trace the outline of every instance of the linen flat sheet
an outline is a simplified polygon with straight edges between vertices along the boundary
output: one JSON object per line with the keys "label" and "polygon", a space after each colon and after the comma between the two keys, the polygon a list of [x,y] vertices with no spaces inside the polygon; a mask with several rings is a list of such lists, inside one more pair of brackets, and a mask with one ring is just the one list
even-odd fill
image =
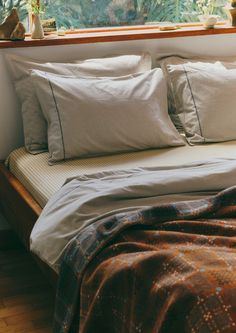
{"label": "linen flat sheet", "polygon": [[191,146],[187,145],[182,147],[150,150],[138,152],[128,153],[99,157],[72,160],[52,166],[48,166],[48,153],[44,153],[37,155],[31,155],[23,148],[19,148],[11,153],[8,159],[8,166],[10,170],[21,182],[27,189],[39,204],[42,208],[57,190],[59,190],[67,178],[85,174],[90,174],[102,171],[126,169],[141,167],[149,167],[176,166],[193,162],[216,158],[236,158],[236,141],[196,146]]}
{"label": "linen flat sheet", "polygon": [[227,188],[236,184],[236,159],[217,159],[214,160],[170,167],[160,167],[138,168],[124,170],[108,171],[101,172],[89,175],[83,175],[70,179],[48,202],[33,229],[31,236],[31,250],[56,271],[58,271],[60,258],[65,249],[73,238],[82,230],[89,225],[101,219],[113,216],[115,214],[124,214],[142,209],[162,203],[192,199],[198,196],[205,197],[222,189]]}

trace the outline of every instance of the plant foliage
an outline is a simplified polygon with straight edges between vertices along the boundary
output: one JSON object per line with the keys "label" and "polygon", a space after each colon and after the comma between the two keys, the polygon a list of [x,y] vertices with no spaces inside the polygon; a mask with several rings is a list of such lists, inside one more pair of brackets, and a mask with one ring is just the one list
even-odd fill
{"label": "plant foliage", "polygon": [[[46,7],[46,17],[56,17],[58,27],[64,26],[65,28],[76,27],[88,27],[111,26],[142,24],[146,22],[189,22],[198,21],[198,15],[202,14],[197,4],[197,0],[114,0],[70,0],[66,1],[62,0],[47,0]],[[214,8],[215,13],[222,15],[223,12],[220,6]],[[220,0],[222,5],[222,1],[224,4],[227,0]]]}
{"label": "plant foliage", "polygon": [[[44,13],[43,18],[55,18],[57,23],[58,28],[63,27],[67,29],[106,26],[133,25],[138,24],[143,24],[147,22],[189,22],[198,21],[198,15],[202,13],[197,0],[41,0],[41,4],[44,8]],[[2,19],[8,14],[12,7],[17,7],[22,21],[27,15],[27,6],[26,2],[30,1],[34,2],[38,0],[0,0],[0,18]],[[219,4],[214,7],[214,13],[222,16],[223,12]],[[221,2],[221,6],[227,2],[227,0],[199,0],[208,4],[208,1]]]}

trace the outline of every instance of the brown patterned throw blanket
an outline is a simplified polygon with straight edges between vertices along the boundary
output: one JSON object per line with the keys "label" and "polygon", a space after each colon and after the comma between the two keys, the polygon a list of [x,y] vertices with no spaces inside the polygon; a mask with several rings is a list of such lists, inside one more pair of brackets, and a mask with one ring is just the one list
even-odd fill
{"label": "brown patterned throw blanket", "polygon": [[236,332],[236,186],[208,199],[157,206],[134,213],[116,215],[112,218],[100,220],[82,230],[67,248],[62,260],[54,322],[54,333],[171,333],[198,332],[231,333]]}

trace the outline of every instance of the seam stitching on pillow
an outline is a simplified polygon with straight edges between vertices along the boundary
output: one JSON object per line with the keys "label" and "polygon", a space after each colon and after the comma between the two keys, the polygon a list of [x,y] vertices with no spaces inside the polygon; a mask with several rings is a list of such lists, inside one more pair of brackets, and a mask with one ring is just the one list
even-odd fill
{"label": "seam stitching on pillow", "polygon": [[190,84],[189,78],[187,74],[186,67],[185,69],[184,63],[182,66],[184,70],[186,76],[187,82],[189,87],[193,102],[196,113],[199,126],[199,128],[200,134],[203,139],[204,144],[205,142],[205,138],[203,136],[200,122],[198,110],[196,105],[193,93],[192,88]]}
{"label": "seam stitching on pillow", "polygon": [[[180,130],[184,132],[183,125],[182,121],[181,120],[177,111],[176,100],[174,92],[174,86],[172,80],[172,76],[169,72],[168,64],[166,65],[164,61],[164,65],[163,68],[161,67],[162,70],[167,79],[167,86],[168,90],[167,94],[168,98],[168,113],[170,116],[175,126],[178,130],[179,131]],[[176,118],[178,123],[177,125],[176,123]],[[169,106],[170,103],[170,108]]]}
{"label": "seam stitching on pillow", "polygon": [[58,107],[55,96],[53,89],[52,84],[49,78],[48,77],[46,72],[45,71],[45,75],[49,83],[50,88],[52,93],[52,95],[55,105],[56,111],[58,116],[59,124],[61,132],[61,137],[63,149],[63,153],[64,157],[63,160],[65,160],[65,153],[64,138],[63,134],[61,121],[60,116],[59,110]]}

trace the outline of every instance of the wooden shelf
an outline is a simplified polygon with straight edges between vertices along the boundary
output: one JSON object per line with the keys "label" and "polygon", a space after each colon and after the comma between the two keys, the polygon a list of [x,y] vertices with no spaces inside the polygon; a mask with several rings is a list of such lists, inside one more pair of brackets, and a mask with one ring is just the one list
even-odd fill
{"label": "wooden shelf", "polygon": [[68,33],[64,36],[59,36],[51,34],[40,40],[32,40],[28,35],[24,41],[0,41],[0,48],[13,48],[30,47],[45,46],[60,45],[77,44],[92,43],[107,42],[126,41],[135,40],[154,39],[183,37],[196,36],[203,36],[223,34],[231,34],[236,33],[236,27],[221,24],[212,29],[206,29],[203,27],[198,25],[192,26],[183,26],[179,29],[171,31],[160,31],[156,26],[135,27],[122,30],[121,28],[117,28],[82,30],[78,31],[75,33]]}

